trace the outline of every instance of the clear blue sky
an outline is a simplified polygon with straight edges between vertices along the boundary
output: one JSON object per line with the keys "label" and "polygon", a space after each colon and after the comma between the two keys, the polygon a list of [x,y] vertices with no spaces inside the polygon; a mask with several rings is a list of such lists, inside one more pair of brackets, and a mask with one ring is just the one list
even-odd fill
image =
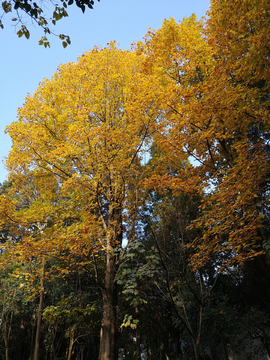
{"label": "clear blue sky", "polygon": [[104,46],[112,40],[117,40],[121,49],[129,49],[132,42],[141,40],[149,28],[159,29],[164,19],[172,17],[179,21],[195,12],[198,18],[204,16],[210,4],[210,0],[118,0],[100,0],[100,2],[95,1],[94,10],[87,9],[84,15],[75,5],[68,7],[69,17],[61,20],[55,28],[56,32],[70,35],[72,44],[63,50],[60,39],[50,36],[51,48],[47,49],[38,45],[39,38],[43,35],[41,30],[36,26],[30,26],[31,35],[29,40],[17,38],[16,29],[9,19],[9,14],[2,20],[5,26],[4,30],[0,30],[0,67],[1,71],[0,90],[0,183],[5,180],[7,173],[5,169],[3,160],[10,150],[12,145],[8,135],[3,134],[6,126],[16,120],[16,112],[18,107],[22,106],[27,93],[32,94],[44,77],[49,78],[53,75],[60,63],[75,62],[78,56],[96,45]]}

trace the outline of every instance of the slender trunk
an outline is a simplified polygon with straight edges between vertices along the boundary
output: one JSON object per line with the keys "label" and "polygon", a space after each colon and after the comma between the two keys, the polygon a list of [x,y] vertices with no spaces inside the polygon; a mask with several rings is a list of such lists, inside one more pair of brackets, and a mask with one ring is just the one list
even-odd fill
{"label": "slender trunk", "polygon": [[[2,316],[3,320],[3,334],[5,349],[5,360],[9,360],[9,340],[11,336],[11,331],[13,315],[13,310],[11,309],[10,317],[8,320],[8,317],[6,313],[5,299],[5,295],[4,297],[4,300]],[[9,325],[8,323],[9,321]]]}
{"label": "slender trunk", "polygon": [[7,321],[5,311],[5,296],[4,294],[3,311],[3,334],[5,349],[5,360],[9,360],[8,343],[8,336],[7,325]]}
{"label": "slender trunk", "polygon": [[182,353],[180,350],[179,340],[179,336],[177,336],[177,338],[175,340],[175,358],[178,359],[180,353],[181,355]]}
{"label": "slender trunk", "polygon": [[195,339],[191,339],[193,340],[193,346],[195,358],[195,360],[199,360],[198,347],[198,345]]}
{"label": "slender trunk", "polygon": [[33,360],[38,360],[39,353],[40,337],[41,324],[42,316],[43,301],[44,293],[44,272],[45,262],[43,258],[42,263],[42,273],[40,281],[40,297],[39,306],[37,314],[37,326],[36,333],[35,344],[34,355]]}
{"label": "slender trunk", "polygon": [[32,326],[31,333],[31,340],[30,351],[30,355],[28,360],[33,360],[33,354],[34,340],[35,326],[35,322],[33,321],[31,321],[31,328]]}
{"label": "slender trunk", "polygon": [[147,324],[147,360],[152,360],[152,356],[151,345],[152,345],[151,343],[151,339],[149,325],[149,321]]}
{"label": "slender trunk", "polygon": [[223,338],[222,340],[223,344],[224,354],[225,360],[229,360],[229,358],[227,348],[227,343],[225,339]]}
{"label": "slender trunk", "polygon": [[172,340],[169,333],[163,333],[163,340],[164,338],[163,347],[163,356],[164,354],[163,358],[167,360],[171,359],[170,358],[168,354],[170,354],[170,351]]}
{"label": "slender trunk", "polygon": [[137,360],[141,360],[141,348],[140,333],[137,328],[136,335],[136,356]]}
{"label": "slender trunk", "polygon": [[75,328],[72,328],[70,332],[69,340],[69,344],[68,353],[67,360],[71,360],[72,352],[74,341],[74,336]]}
{"label": "slender trunk", "polygon": [[4,326],[4,336],[5,352],[5,360],[9,360],[8,341],[8,337],[6,335],[6,329],[7,331],[6,327],[6,323]]}

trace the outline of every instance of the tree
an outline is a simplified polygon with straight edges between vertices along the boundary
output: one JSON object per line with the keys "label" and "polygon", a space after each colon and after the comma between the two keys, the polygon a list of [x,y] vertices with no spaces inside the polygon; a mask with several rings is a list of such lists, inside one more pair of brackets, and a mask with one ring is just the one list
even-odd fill
{"label": "tree", "polygon": [[[246,142],[253,150],[253,155],[261,153],[254,166],[260,174],[256,175],[257,189],[255,202],[261,218],[261,224],[258,228],[264,249],[269,256],[270,245],[268,241],[269,227],[269,213],[267,209],[269,201],[268,193],[269,183],[269,98],[270,91],[269,74],[269,56],[270,52],[269,45],[267,40],[270,35],[270,28],[269,15],[270,9],[268,1],[258,0],[255,5],[252,1],[247,0],[242,2],[222,1],[214,1],[212,2],[206,29],[209,43],[213,48],[217,49],[221,61],[217,68],[225,74],[230,77],[235,87],[242,86],[242,91],[248,95],[241,105],[242,116],[239,120],[247,124],[246,133]],[[249,107],[247,105],[250,99],[252,103]],[[243,176],[243,179],[248,178],[248,174]],[[264,163],[259,164],[262,158]]]}
{"label": "tree", "polygon": [[[245,83],[246,86],[259,88],[259,92],[265,96],[264,101],[268,102],[265,106],[269,106],[269,46],[268,41],[270,29],[269,16],[269,3],[264,0],[260,0],[255,3],[250,0],[232,2],[234,1],[213,0],[211,4],[209,15],[207,22],[207,30],[208,42],[214,47],[219,47],[220,58],[227,61],[221,61],[225,72],[231,72],[237,82]],[[226,32],[222,31],[226,28]]]}
{"label": "tree", "polygon": [[[224,2],[233,11],[234,6],[232,2],[215,1],[212,5],[209,22],[197,21],[195,15],[177,24],[174,19],[165,20],[161,29],[155,32],[151,31],[146,35],[144,44],[138,43],[138,52],[143,52],[146,56],[144,71],[158,81],[160,90],[155,96],[159,103],[162,117],[156,127],[156,143],[162,153],[164,165],[175,162],[177,158],[194,160],[187,167],[178,169],[176,173],[166,175],[162,170],[149,181],[149,187],[154,186],[160,189],[170,188],[174,193],[181,191],[203,193],[200,217],[194,221],[194,226],[200,229],[201,236],[196,239],[194,245],[197,249],[193,257],[194,267],[203,266],[211,257],[212,253],[226,253],[231,255],[224,260],[224,265],[237,261],[241,263],[262,253],[262,237],[261,232],[265,215],[262,210],[269,201],[266,189],[269,182],[269,156],[267,151],[269,124],[268,102],[264,98],[269,95],[269,88],[254,86],[256,81],[264,78],[268,68],[269,56],[264,55],[268,52],[264,41],[258,56],[260,60],[252,62],[248,52],[247,57],[250,61],[239,60],[243,53],[243,45],[248,50],[246,38],[239,29],[234,27],[237,16],[227,18],[227,12],[220,13]],[[260,21],[260,16],[254,18],[254,28],[260,23],[259,32],[261,41],[269,30],[267,21]],[[252,6],[252,2],[244,1],[241,13],[246,21],[246,5]],[[267,14],[269,4],[261,0],[260,12],[264,8]],[[220,21],[219,16],[226,18],[226,22]],[[225,34],[234,34],[233,39]],[[253,35],[252,44],[258,35]],[[240,73],[247,78],[241,78]],[[231,22],[229,31],[227,26]]]}
{"label": "tree", "polygon": [[[43,81],[33,96],[28,96],[24,105],[18,112],[19,120],[11,124],[7,130],[13,141],[13,148],[7,161],[7,166],[17,192],[26,191],[25,185],[31,177],[39,190],[39,198],[26,209],[20,211],[10,204],[4,211],[9,218],[23,225],[30,222],[41,224],[42,230],[37,238],[30,232],[26,242],[34,251],[58,255],[59,251],[70,248],[71,253],[82,251],[92,257],[98,283],[102,290],[103,306],[103,313],[100,340],[100,360],[115,359],[116,320],[115,315],[116,297],[115,276],[124,230],[124,223],[128,223],[129,214],[134,212],[134,198],[139,206],[141,181],[146,174],[142,171],[141,154],[145,151],[155,113],[150,102],[148,107],[137,106],[134,100],[138,91],[138,84],[142,84],[146,88],[152,85],[138,73],[139,56],[132,52],[117,50],[113,42],[108,49],[95,48],[78,59],[78,63],[62,65],[52,79]],[[95,260],[99,256],[103,259],[105,266],[104,277],[100,280]],[[2,197],[3,203],[9,202]]]}
{"label": "tree", "polygon": [[[0,16],[0,28],[5,28],[2,20],[5,14],[15,12],[15,16],[13,16],[11,20],[21,26],[17,33],[18,37],[24,36],[29,40],[30,34],[28,23],[24,21],[23,15],[25,15],[42,28],[44,32],[44,36],[40,39],[39,44],[46,46],[44,47],[50,46],[47,36],[49,34],[54,34],[51,27],[52,25],[56,25],[56,22],[68,16],[67,7],[74,4],[74,0],[64,1],[66,0],[61,0],[60,4],[55,1],[48,2],[41,0],[38,2],[34,2],[26,0],[5,0],[1,2],[3,12]],[[84,14],[86,7],[93,9],[94,0],[75,0],[75,4],[81,9]],[[59,37],[62,40],[62,44],[64,48],[71,43],[70,39],[68,35],[60,34]],[[45,15],[44,8],[52,7],[51,11],[51,15]]]}

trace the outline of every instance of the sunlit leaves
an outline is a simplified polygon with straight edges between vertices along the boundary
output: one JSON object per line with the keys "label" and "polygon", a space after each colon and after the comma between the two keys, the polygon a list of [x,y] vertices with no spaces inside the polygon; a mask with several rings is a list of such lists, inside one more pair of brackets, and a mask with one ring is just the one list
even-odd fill
{"label": "sunlit leaves", "polygon": [[[141,57],[132,52],[117,50],[113,42],[108,48],[102,49],[96,48],[80,57],[78,63],[62,64],[51,80],[44,80],[32,96],[28,96],[24,105],[18,112],[19,120],[11,124],[7,129],[13,141],[13,148],[6,163],[13,181],[13,202],[2,197],[3,207],[2,217],[14,224],[14,231],[25,231],[20,247],[31,249],[32,254],[50,256],[68,251],[67,256],[82,254],[82,261],[89,261],[89,257],[99,255],[103,256],[109,242],[111,247],[119,246],[122,220],[126,222],[128,232],[129,224],[136,216],[136,209],[142,201],[142,179],[147,175],[146,171],[142,172],[140,162],[150,138],[151,128],[154,121],[154,110],[151,110],[151,98],[146,111],[134,101],[137,93],[143,89],[140,82],[145,77],[140,74],[138,64]],[[144,80],[143,84],[151,83]]]}
{"label": "sunlit leaves", "polygon": [[[194,259],[194,266],[203,264],[210,259],[212,253],[229,251],[231,257],[242,263],[244,260],[260,254],[262,218],[261,210],[269,200],[264,188],[269,179],[269,170],[266,134],[269,130],[269,111],[267,107],[267,98],[269,91],[267,85],[269,56],[265,56],[268,50],[263,38],[269,32],[269,24],[258,16],[252,17],[253,9],[251,2],[247,0],[238,7],[242,21],[232,1],[212,1],[210,17],[205,23],[196,20],[195,15],[178,23],[173,19],[166,20],[160,30],[147,32],[144,43],[139,43],[137,47],[139,53],[143,52],[146,56],[144,71],[159,83],[155,95],[160,105],[161,116],[156,126],[155,145],[160,151],[156,158],[156,171],[148,182],[148,186],[160,191],[173,190],[175,195],[179,191],[204,193],[201,209],[203,213],[196,223],[199,231],[197,253]],[[267,13],[269,5],[264,1],[259,1],[258,6],[260,13]],[[180,162],[189,159],[192,163],[182,167]],[[254,39],[257,36],[261,44],[255,44]],[[248,28],[252,24],[256,35]],[[253,133],[257,133],[255,142]]]}

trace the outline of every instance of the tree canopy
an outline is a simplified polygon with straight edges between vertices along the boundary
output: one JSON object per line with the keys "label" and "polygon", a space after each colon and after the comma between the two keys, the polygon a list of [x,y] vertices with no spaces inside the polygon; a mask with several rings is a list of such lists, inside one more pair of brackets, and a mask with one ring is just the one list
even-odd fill
{"label": "tree canopy", "polygon": [[[132,230],[132,222],[136,217],[136,209],[141,201],[142,191],[138,185],[145,175],[141,170],[141,159],[149,140],[150,126],[153,121],[152,106],[148,109],[134,106],[134,98],[142,81],[147,84],[141,75],[138,66],[138,55],[129,51],[120,51],[113,42],[109,48],[96,48],[80,57],[77,64],[73,63],[60,66],[58,71],[51,80],[45,80],[34,94],[26,99],[25,105],[19,110],[19,120],[10,125],[8,132],[15,141],[7,165],[13,176],[13,188],[18,192],[27,196],[32,193],[34,187],[39,195],[18,211],[18,202],[14,199],[7,210],[6,204],[9,199],[4,200],[3,206],[8,217],[16,224],[25,223],[26,241],[36,244],[32,247],[32,256],[36,248],[37,254],[61,254],[65,247],[71,256],[72,250],[84,252],[87,262],[93,261],[92,266],[96,267],[94,258],[100,256],[106,259],[104,278],[97,278],[98,284],[102,290],[103,301],[102,338],[99,355],[103,359],[112,359],[116,350],[112,336],[115,332],[114,296],[115,276],[118,258],[116,249],[121,248],[123,236],[130,239]],[[50,242],[53,237],[55,242]]]}
{"label": "tree canopy", "polygon": [[[267,189],[269,174],[269,153],[268,148],[269,114],[268,100],[269,90],[266,79],[269,68],[269,57],[263,51],[250,55],[248,51],[242,62],[239,54],[244,54],[244,48],[238,53],[231,48],[226,53],[224,49],[233,46],[230,35],[235,29],[232,15],[228,20],[214,22],[221,12],[215,8],[223,2],[212,2],[212,10],[208,23],[197,21],[194,16],[177,24],[174,19],[166,20],[160,30],[147,33],[145,44],[139,44],[139,51],[146,53],[145,71],[155,78],[159,90],[154,96],[159,99],[160,109],[164,114],[157,125],[156,145],[173,165],[176,158],[188,159],[192,161],[188,166],[174,169],[174,173],[155,175],[149,181],[149,186],[169,188],[176,193],[181,190],[189,192],[199,191],[204,194],[201,206],[201,215],[192,225],[203,232],[194,243],[198,253],[198,261],[203,263],[209,259],[211,253],[231,251],[232,259],[241,261],[259,254],[260,250],[265,207],[269,200]],[[265,24],[258,28],[255,38],[259,38],[269,30]],[[237,31],[241,48],[242,35],[245,43],[249,32],[244,35]],[[228,34],[228,38],[222,38],[222,44],[219,38],[220,34]],[[252,33],[250,42],[254,42]],[[245,15],[242,22],[247,21]]]}

